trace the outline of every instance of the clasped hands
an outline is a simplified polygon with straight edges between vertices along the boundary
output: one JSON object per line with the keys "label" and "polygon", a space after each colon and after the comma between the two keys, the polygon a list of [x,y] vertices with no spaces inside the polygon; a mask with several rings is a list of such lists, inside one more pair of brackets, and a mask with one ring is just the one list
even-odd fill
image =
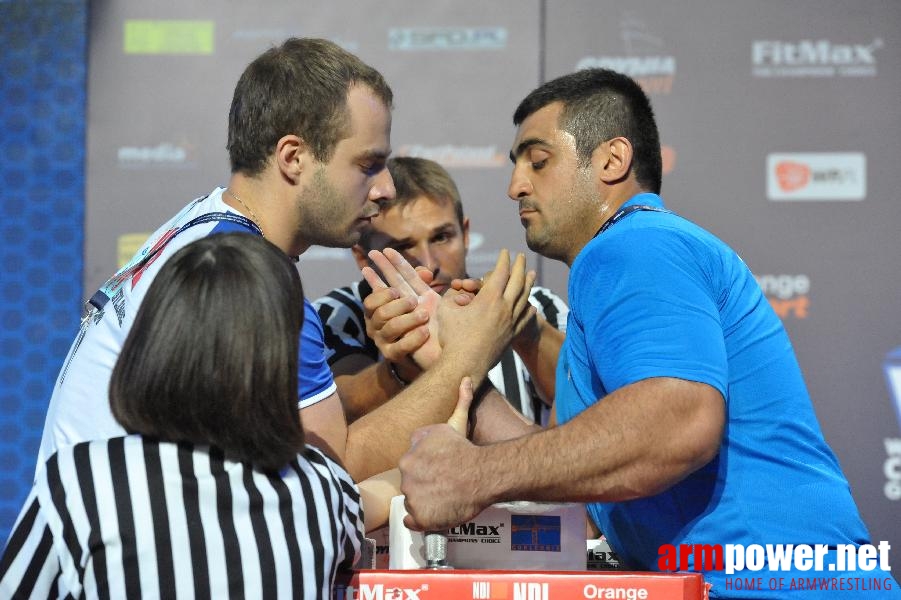
{"label": "clasped hands", "polygon": [[364,301],[367,334],[376,344],[385,359],[394,363],[405,380],[410,381],[422,370],[428,369],[437,362],[445,348],[461,346],[483,352],[492,365],[511,340],[534,322],[536,310],[527,302],[535,277],[534,271],[526,271],[525,257],[520,253],[511,264],[508,251],[501,250],[493,270],[481,280],[469,279],[453,281],[451,288],[442,297],[428,285],[433,274],[423,267],[415,268],[397,251],[388,248],[383,251],[373,250],[367,254],[382,274],[367,266],[361,272],[373,291]]}
{"label": "clasped hands", "polygon": [[[512,263],[506,250],[501,252],[493,270],[481,280],[456,280],[443,297],[429,287],[431,272],[415,269],[395,250],[369,252],[370,259],[386,279],[367,266],[362,273],[374,292],[364,300],[368,335],[376,342],[385,358],[404,368],[429,369],[440,359],[471,358],[476,352],[484,363],[479,375],[484,376],[513,338],[534,323],[536,310],[527,302],[536,273],[525,269],[525,257],[520,253]],[[467,395],[471,398],[473,382],[466,377],[461,385],[457,414],[448,424],[433,425],[414,431],[410,449],[400,460],[401,487],[408,513],[404,524],[413,529],[442,529],[472,517],[490,503],[490,499],[473,493],[470,476],[478,467],[478,449],[465,438],[466,425],[459,423],[463,400]]]}

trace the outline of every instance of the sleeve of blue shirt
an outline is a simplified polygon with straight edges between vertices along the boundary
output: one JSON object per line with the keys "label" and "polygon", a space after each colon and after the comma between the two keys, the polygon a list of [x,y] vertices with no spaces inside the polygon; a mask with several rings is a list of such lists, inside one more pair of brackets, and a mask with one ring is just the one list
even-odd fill
{"label": "sleeve of blue shirt", "polygon": [[611,229],[586,247],[587,253],[574,265],[571,303],[583,322],[592,365],[608,393],[626,385],[651,377],[671,377],[710,384],[726,396],[728,365],[725,343],[717,306],[716,255],[709,253],[702,242],[676,227],[641,227],[627,221]]}
{"label": "sleeve of blue shirt", "polygon": [[305,408],[326,398],[336,391],[336,386],[330,369],[326,360],[323,326],[316,311],[310,302],[305,297],[303,306],[304,312],[304,320],[300,338],[298,380],[299,409]]}

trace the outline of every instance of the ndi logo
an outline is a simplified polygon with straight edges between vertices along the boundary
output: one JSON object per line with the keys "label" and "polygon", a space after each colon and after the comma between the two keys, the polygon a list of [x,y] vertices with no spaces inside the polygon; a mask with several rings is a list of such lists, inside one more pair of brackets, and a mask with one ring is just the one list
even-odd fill
{"label": "ndi logo", "polygon": [[388,50],[410,51],[421,50],[491,50],[504,49],[507,44],[507,29],[503,27],[414,27],[410,28],[391,28],[388,33]]}
{"label": "ndi logo", "polygon": [[[887,479],[884,490],[885,496],[890,500],[896,501],[901,500],[901,438],[886,438],[884,441],[887,454],[887,458],[884,464],[884,473]],[[888,353],[884,362],[884,369],[889,395],[896,411],[900,428],[901,426],[901,346]]]}

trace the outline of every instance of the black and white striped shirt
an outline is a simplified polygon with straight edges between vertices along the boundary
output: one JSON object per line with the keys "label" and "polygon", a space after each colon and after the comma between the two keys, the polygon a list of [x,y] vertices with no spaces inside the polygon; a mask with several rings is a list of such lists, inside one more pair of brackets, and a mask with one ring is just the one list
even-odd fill
{"label": "black and white striped shirt", "polygon": [[[375,344],[366,334],[363,299],[373,291],[366,281],[360,281],[345,287],[337,288],[313,302],[324,328],[326,351],[326,357],[330,366],[345,357],[356,354],[362,354],[377,362],[383,358]],[[497,365],[491,369],[488,376],[495,388],[504,395],[513,406],[533,422],[545,424],[548,416],[547,403],[542,401],[531,379],[530,374],[518,355],[508,348]],[[534,286],[530,294],[530,302],[545,319],[555,328],[565,332],[569,309],[563,300],[546,288]]]}
{"label": "black and white striped shirt", "polygon": [[363,521],[358,490],[346,471],[311,446],[278,475],[267,475],[246,464],[224,459],[220,451],[206,447],[153,441],[134,435],[74,445],[55,453],[41,469],[0,560],[0,598],[88,597],[93,598],[329,598],[336,571],[351,568],[359,557],[363,536]]}

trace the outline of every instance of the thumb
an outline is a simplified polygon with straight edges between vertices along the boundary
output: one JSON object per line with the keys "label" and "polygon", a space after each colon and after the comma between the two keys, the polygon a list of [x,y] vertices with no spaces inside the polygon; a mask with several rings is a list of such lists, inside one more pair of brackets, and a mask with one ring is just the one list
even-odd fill
{"label": "thumb", "polygon": [[471,377],[467,376],[462,379],[459,388],[458,401],[454,411],[447,423],[458,433],[465,436],[468,428],[468,419],[469,411],[473,398],[473,385]]}
{"label": "thumb", "polygon": [[423,282],[427,284],[431,284],[434,279],[434,273],[426,267],[422,266],[416,266],[415,269],[416,273]]}

